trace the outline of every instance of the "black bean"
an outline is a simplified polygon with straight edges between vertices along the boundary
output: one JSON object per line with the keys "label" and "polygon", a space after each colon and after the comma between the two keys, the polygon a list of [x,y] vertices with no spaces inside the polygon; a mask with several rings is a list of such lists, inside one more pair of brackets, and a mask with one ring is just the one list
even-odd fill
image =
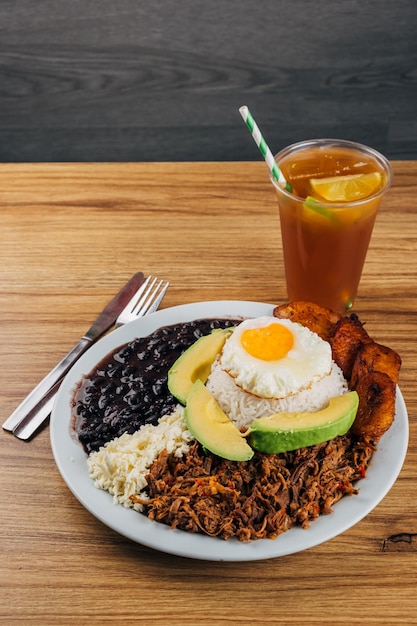
{"label": "black bean", "polygon": [[178,357],[193,343],[202,336],[208,334],[214,329],[235,325],[239,320],[220,320],[202,319],[160,328],[148,336],[135,339],[117,349],[102,360],[90,374],[85,377],[73,396],[73,410],[78,438],[87,453],[97,449],[113,438],[127,432],[133,433],[145,423],[156,424],[161,416],[171,413],[177,403],[169,391],[167,385],[167,372]]}
{"label": "black bean", "polygon": [[155,382],[152,386],[152,390],[155,396],[158,396],[162,394],[163,392],[164,381],[160,379],[156,381]]}

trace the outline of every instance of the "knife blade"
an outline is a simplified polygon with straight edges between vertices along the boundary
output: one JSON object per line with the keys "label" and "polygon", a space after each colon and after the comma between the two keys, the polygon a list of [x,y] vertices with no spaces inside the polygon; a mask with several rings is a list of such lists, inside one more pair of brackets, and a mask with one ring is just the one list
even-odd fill
{"label": "knife blade", "polygon": [[100,337],[114,324],[118,316],[144,281],[144,276],[141,271],[132,276],[128,282],[106,306],[96,319],[88,330],[72,349],[62,359],[40,382],[28,395],[2,425],[3,429],[13,432],[18,426],[42,400],[45,396],[45,403],[51,389],[69,370],[75,361]]}
{"label": "knife blade", "polygon": [[[57,394],[66,376],[62,376],[48,391],[13,430],[13,434],[18,438],[24,440],[30,439],[38,430],[40,426],[47,422],[53,408]],[[148,297],[150,288],[153,288],[156,279],[154,279],[149,288],[148,286],[151,277],[148,277],[142,284],[128,303],[119,315],[114,326],[115,329],[127,323],[132,320],[132,308],[139,306],[142,302],[141,315],[149,314],[156,311],[169,285],[168,281],[157,296],[153,300]]]}

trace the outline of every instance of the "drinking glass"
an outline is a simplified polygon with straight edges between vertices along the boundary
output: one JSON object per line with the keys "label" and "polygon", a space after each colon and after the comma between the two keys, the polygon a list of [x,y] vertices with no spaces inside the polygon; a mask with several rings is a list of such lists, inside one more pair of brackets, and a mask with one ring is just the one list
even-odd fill
{"label": "drinking glass", "polygon": [[298,300],[311,301],[343,314],[351,308],[356,296],[377,212],[382,199],[391,185],[392,171],[388,160],[376,150],[364,145],[344,140],[326,139],[314,139],[293,144],[280,151],[275,157],[279,168],[292,189],[288,190],[271,177],[277,195],[279,211],[288,297],[290,301]]}

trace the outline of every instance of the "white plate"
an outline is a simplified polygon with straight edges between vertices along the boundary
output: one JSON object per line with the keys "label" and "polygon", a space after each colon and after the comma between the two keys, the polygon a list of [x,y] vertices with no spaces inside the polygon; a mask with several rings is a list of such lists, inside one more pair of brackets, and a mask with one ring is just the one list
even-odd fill
{"label": "white plate", "polygon": [[67,375],[61,387],[52,412],[50,429],[52,449],[57,466],[66,484],[83,506],[106,525],[127,538],[157,550],[189,558],[220,561],[247,561],[271,558],[295,553],[320,544],[342,533],[357,523],[376,507],[392,487],[403,465],[408,445],[408,419],[406,407],[401,392],[397,388],[396,417],[391,428],[381,439],[365,478],[358,483],[359,494],[351,497],[345,497],[335,505],[333,514],[320,517],[312,523],[309,529],[293,528],[273,540],[265,539],[254,541],[248,544],[232,539],[226,541],[201,535],[190,534],[147,519],[144,515],[114,503],[110,494],[95,487],[88,473],[85,452],[70,436],[70,423],[71,415],[70,402],[75,385],[87,374],[108,354],[119,346],[138,337],[147,335],[162,326],[195,319],[234,316],[255,317],[272,314],[274,305],[243,301],[216,301],[178,306],[160,311],[122,327],[103,338],[83,355]]}

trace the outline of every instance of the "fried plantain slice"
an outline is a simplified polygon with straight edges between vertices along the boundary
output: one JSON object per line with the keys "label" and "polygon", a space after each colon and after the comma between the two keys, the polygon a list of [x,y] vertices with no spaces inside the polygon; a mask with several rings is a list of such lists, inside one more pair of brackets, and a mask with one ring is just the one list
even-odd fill
{"label": "fried plantain slice", "polygon": [[359,405],[357,414],[354,422],[351,428],[351,432],[359,436],[367,437],[376,443],[389,428],[393,422],[395,414],[395,404],[396,388],[394,383],[387,373],[377,371],[373,371],[360,378],[355,389],[359,397]]}
{"label": "fried plantain slice", "polygon": [[350,383],[352,388],[355,388],[359,380],[365,375],[373,371],[385,372],[391,378],[395,385],[397,385],[401,366],[401,359],[398,353],[390,348],[375,342],[364,344],[361,348],[360,348],[353,364],[351,379]]}
{"label": "fried plantain slice", "polygon": [[341,315],[314,303],[302,301],[295,301],[275,307],[273,314],[276,318],[287,319],[294,322],[302,324],[321,337],[324,341],[329,341],[332,327],[340,320],[344,318]]}
{"label": "fried plantain slice", "polygon": [[351,314],[349,317],[345,317],[341,319],[331,328],[329,341],[332,348],[333,359],[342,370],[345,377],[350,380],[352,373],[353,365],[357,355],[362,346],[373,341],[355,314]]}

